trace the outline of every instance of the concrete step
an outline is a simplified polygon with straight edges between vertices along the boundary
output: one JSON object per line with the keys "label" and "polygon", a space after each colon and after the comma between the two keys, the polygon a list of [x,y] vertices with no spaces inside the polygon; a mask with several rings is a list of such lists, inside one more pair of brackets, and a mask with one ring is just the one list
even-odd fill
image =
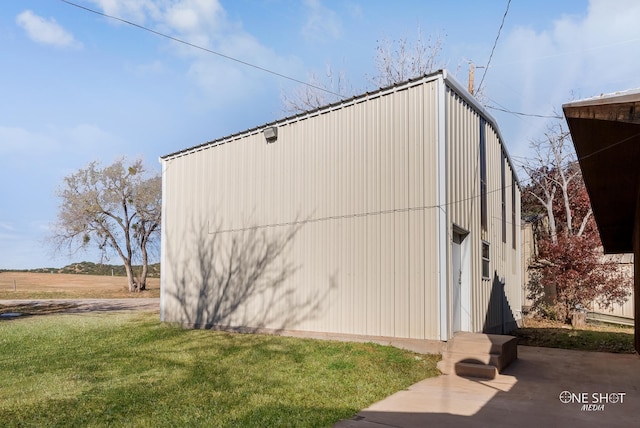
{"label": "concrete step", "polygon": [[487,379],[494,379],[499,374],[498,370],[495,366],[491,365],[487,365],[472,363],[459,362],[455,364],[455,375],[463,377],[471,377]]}
{"label": "concrete step", "polygon": [[458,352],[500,353],[504,352],[504,349],[517,344],[517,342],[513,343],[516,338],[512,336],[461,332],[455,334],[453,339],[447,343],[447,350]]}
{"label": "concrete step", "polygon": [[494,372],[499,374],[498,364],[492,363],[487,363],[481,360],[470,358],[463,358],[465,359],[456,360],[444,359],[438,362],[437,367],[443,374],[453,374],[461,376],[473,376],[469,373],[471,368],[479,367],[482,373],[485,367],[490,376],[479,376],[475,375],[472,377],[484,377],[492,379],[494,377]]}
{"label": "concrete step", "polygon": [[470,333],[458,333],[448,342],[442,354],[442,360],[438,363],[438,367],[442,373],[462,376],[479,377],[487,379],[492,379],[517,358],[517,338],[511,336]]}
{"label": "concrete step", "polygon": [[456,352],[446,351],[442,353],[442,360],[448,361],[454,363],[461,361],[472,361],[481,364],[490,364],[503,369],[508,363],[506,360],[506,356],[502,354],[496,353],[488,354],[490,353],[466,352]]}

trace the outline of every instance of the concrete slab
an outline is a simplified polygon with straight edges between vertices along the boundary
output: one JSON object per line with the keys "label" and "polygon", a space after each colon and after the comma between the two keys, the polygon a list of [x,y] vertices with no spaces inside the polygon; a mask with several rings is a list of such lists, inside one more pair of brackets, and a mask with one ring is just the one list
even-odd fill
{"label": "concrete slab", "polygon": [[636,355],[589,352],[518,346],[519,359],[492,380],[461,378],[450,374],[424,380],[361,411],[354,420],[342,421],[334,426],[339,428],[416,427],[434,426],[443,427],[473,426],[478,427],[509,427],[516,426],[520,428],[545,426],[618,427],[636,426],[640,413],[640,358]]}

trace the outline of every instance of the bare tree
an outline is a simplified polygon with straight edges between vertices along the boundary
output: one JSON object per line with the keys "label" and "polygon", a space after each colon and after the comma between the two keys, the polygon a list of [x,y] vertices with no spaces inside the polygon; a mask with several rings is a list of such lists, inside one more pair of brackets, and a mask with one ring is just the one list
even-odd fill
{"label": "bare tree", "polygon": [[554,206],[559,195],[564,213],[564,224],[562,228],[566,235],[583,235],[588,221],[592,214],[591,206],[589,206],[581,221],[580,227],[576,230],[573,223],[574,217],[572,207],[572,196],[569,192],[576,180],[581,180],[580,170],[573,150],[570,143],[570,134],[561,124],[557,123],[548,127],[543,140],[533,141],[531,145],[534,156],[522,165],[532,184],[527,187],[527,192],[532,196],[545,208],[549,235],[553,243],[557,243],[558,226]]}
{"label": "bare tree", "polygon": [[[57,219],[51,239],[56,249],[67,248],[71,253],[95,245],[105,257],[115,253],[122,259],[127,276],[130,292],[145,290],[148,267],[148,247],[159,238],[161,205],[161,179],[157,174],[149,176],[146,172],[141,159],[129,163],[123,158],[104,168],[96,161],[92,162],[86,167],[64,178],[63,186],[56,192],[61,201]],[[142,270],[136,279],[133,270],[134,256],[140,256],[142,263]]]}
{"label": "bare tree", "polygon": [[316,72],[311,73],[308,80],[308,84],[296,87],[291,95],[282,94],[283,111],[286,113],[300,113],[318,108],[322,106],[337,102],[344,98],[353,95],[353,90],[344,72],[345,71],[334,72],[331,66],[327,65],[324,74],[320,78]]}
{"label": "bare tree", "polygon": [[[444,39],[442,35],[429,36],[425,39],[419,27],[415,43],[411,44],[406,37],[395,40],[384,38],[377,42],[375,58],[376,64],[376,75],[367,79],[376,87],[385,87],[430,73],[445,65],[439,58],[442,48]],[[317,73],[311,73],[307,85],[301,85],[294,89],[291,95],[282,94],[283,110],[287,113],[299,113],[315,109],[354,95],[354,90],[344,72],[335,73],[329,65],[321,79]]]}
{"label": "bare tree", "polygon": [[377,73],[371,80],[377,87],[385,87],[430,73],[445,65],[440,59],[443,43],[443,36],[439,34],[430,36],[425,39],[419,27],[415,44],[411,45],[406,37],[395,40],[384,38],[378,41],[376,49],[376,65]]}

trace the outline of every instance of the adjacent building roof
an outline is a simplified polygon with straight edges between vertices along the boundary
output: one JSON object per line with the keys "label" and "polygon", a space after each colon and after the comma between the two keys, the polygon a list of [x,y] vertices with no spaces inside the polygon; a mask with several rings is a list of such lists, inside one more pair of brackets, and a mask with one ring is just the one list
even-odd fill
{"label": "adjacent building roof", "polygon": [[624,253],[633,251],[632,241],[638,190],[638,179],[640,159],[640,89],[600,96],[564,104],[563,109],[571,134],[592,206],[604,248],[606,253]]}

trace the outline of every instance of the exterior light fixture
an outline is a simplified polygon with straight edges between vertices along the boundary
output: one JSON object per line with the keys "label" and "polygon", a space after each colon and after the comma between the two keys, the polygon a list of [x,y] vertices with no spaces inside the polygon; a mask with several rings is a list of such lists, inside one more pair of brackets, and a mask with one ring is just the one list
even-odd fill
{"label": "exterior light fixture", "polygon": [[263,133],[265,137],[267,143],[274,143],[277,139],[277,127],[269,127],[264,129]]}

